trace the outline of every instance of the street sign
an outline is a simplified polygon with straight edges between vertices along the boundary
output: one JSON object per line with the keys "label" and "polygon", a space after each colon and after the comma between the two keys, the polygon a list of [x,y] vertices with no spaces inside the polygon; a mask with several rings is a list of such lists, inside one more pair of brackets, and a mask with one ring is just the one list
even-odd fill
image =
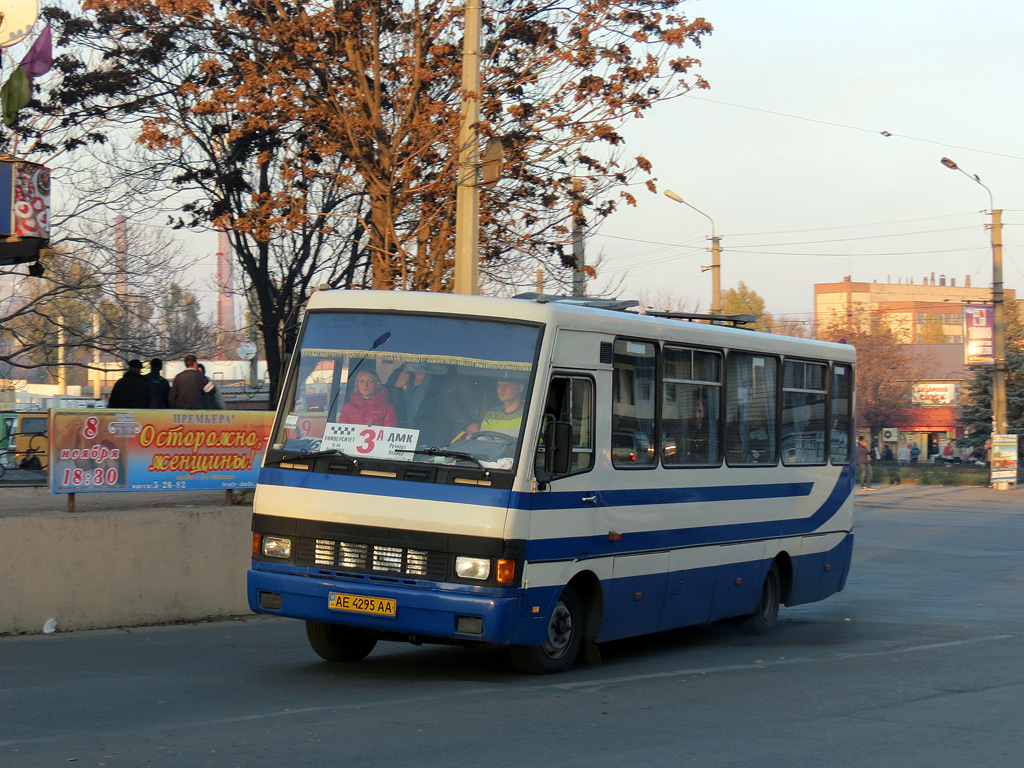
{"label": "street sign", "polygon": [[240,359],[245,360],[251,360],[257,355],[257,345],[250,341],[241,342],[237,347],[237,353]]}

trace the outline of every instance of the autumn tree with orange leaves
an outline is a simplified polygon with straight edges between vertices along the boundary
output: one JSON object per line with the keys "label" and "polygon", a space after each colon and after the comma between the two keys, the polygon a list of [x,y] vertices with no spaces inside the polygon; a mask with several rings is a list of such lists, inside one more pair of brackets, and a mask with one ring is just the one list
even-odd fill
{"label": "autumn tree with orange leaves", "polygon": [[[183,197],[178,223],[183,226],[217,226],[229,230],[240,266],[256,294],[274,398],[282,354],[290,345],[302,304],[315,286],[444,291],[452,286],[457,141],[461,98],[462,8],[448,1],[85,0],[81,14],[59,8],[47,11],[57,36],[60,83],[27,110],[56,118],[37,139],[42,146],[75,148],[105,139],[113,131],[130,131],[152,158],[143,171],[163,180]],[[686,48],[698,45],[711,28],[703,19],[686,19],[675,0],[577,0],[567,3],[497,0],[484,8],[480,136],[500,138],[506,148],[504,177],[481,200],[481,275],[492,282],[517,282],[540,266],[567,281],[573,211],[593,222],[632,200],[634,184],[653,186],[650,163],[625,151],[620,130],[623,121],[644,116],[655,104],[703,83]]]}
{"label": "autumn tree with orange leaves", "polygon": [[819,326],[815,337],[822,340],[850,344],[857,350],[856,393],[857,429],[867,428],[874,441],[882,428],[899,423],[899,419],[910,405],[912,384],[918,378],[921,363],[915,350],[899,332],[877,313],[865,313],[832,320]]}

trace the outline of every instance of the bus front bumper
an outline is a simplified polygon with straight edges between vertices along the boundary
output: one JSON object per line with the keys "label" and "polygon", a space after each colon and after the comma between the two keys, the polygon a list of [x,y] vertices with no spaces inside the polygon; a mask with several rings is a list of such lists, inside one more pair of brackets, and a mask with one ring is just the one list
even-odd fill
{"label": "bus front bumper", "polygon": [[[247,589],[249,607],[254,612],[363,628],[398,636],[394,639],[461,641],[506,645],[523,641],[516,637],[516,626],[520,608],[520,595],[473,594],[470,587],[464,591],[419,584],[413,587],[378,581],[335,579],[260,569],[261,562],[248,570]],[[394,614],[388,615],[330,608],[331,603],[378,607],[388,600],[394,600]]]}

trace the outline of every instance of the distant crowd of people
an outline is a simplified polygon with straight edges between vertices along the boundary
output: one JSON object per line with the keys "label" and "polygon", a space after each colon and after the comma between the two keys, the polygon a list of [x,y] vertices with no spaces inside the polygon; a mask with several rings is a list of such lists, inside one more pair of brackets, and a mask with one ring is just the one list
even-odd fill
{"label": "distant crowd of people", "polygon": [[129,360],[124,374],[112,387],[108,401],[108,408],[131,409],[164,409],[168,408],[196,410],[225,409],[222,392],[206,376],[204,367],[193,354],[184,356],[185,370],[175,376],[172,383],[162,375],[163,364],[160,358],[153,358],[149,363],[149,372],[143,375],[143,363],[137,359]]}
{"label": "distant crowd of people", "polygon": [[[871,483],[875,477],[872,464],[877,463],[887,471],[888,484],[901,484],[900,465],[919,463],[922,452],[916,442],[900,442],[895,453],[890,445],[886,444],[881,448],[877,445],[873,448],[869,448],[863,437],[859,437],[857,443],[857,481],[861,489],[873,490]],[[965,447],[959,453],[954,450],[953,440],[947,440],[942,449],[928,457],[929,462],[967,463],[976,460],[971,447]]]}

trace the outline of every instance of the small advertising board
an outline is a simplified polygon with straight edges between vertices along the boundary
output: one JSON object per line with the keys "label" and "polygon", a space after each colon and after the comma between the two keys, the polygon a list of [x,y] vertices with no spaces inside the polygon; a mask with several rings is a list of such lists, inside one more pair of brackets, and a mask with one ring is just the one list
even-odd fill
{"label": "small advertising board", "polygon": [[50,200],[50,170],[42,165],[22,160],[8,160],[0,163],[0,234],[48,240],[50,232],[49,222]]}
{"label": "small advertising board", "polygon": [[965,365],[992,365],[994,360],[993,343],[994,316],[992,306],[970,305],[964,307],[963,313],[964,331],[964,357]]}
{"label": "small advertising board", "polygon": [[254,488],[272,425],[273,413],[262,411],[216,411],[75,409],[51,411],[50,467],[50,493],[77,493],[95,491],[200,490]]}
{"label": "small advertising board", "polygon": [[15,158],[0,159],[0,265],[10,265],[37,261],[42,250],[48,247],[50,234],[50,170],[44,166]]}
{"label": "small advertising board", "polygon": [[991,483],[1009,483],[1016,484],[1018,469],[1018,435],[1004,435],[992,434],[991,462]]}

